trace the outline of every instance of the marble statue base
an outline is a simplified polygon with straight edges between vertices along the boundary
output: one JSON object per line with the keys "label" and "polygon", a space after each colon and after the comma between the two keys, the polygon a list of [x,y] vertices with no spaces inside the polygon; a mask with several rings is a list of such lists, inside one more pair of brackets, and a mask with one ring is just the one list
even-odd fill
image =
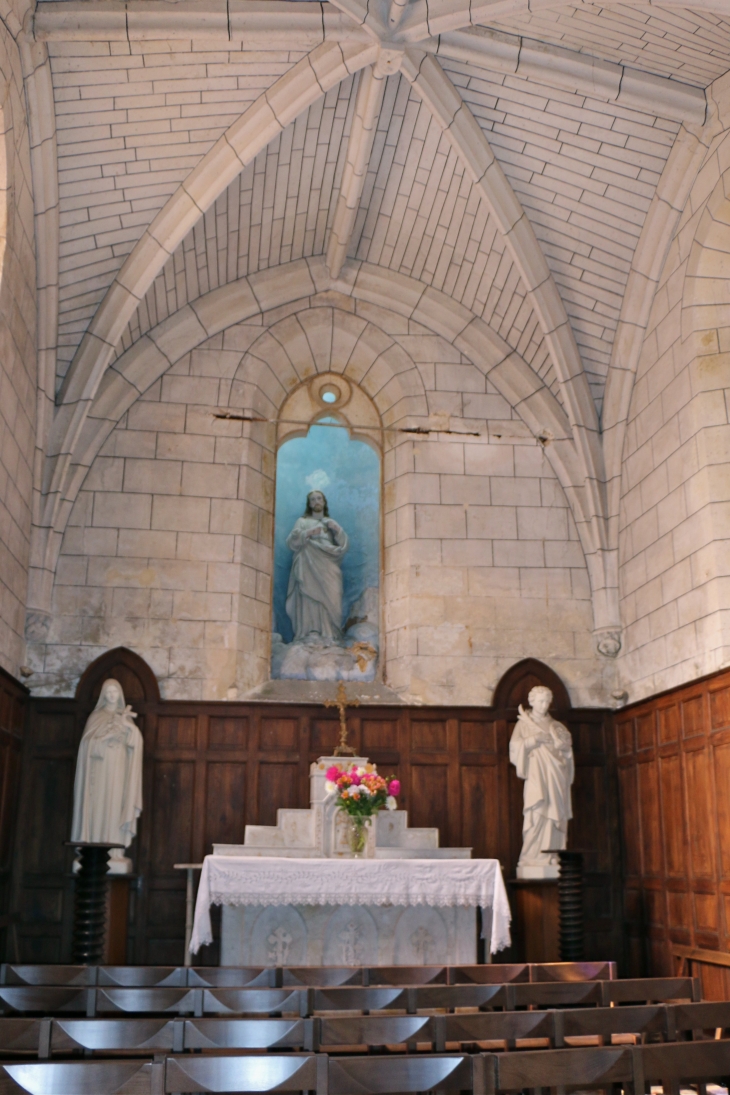
{"label": "marble statue base", "polygon": [[319,965],[385,965],[472,964],[477,961],[476,909],[472,907],[392,906],[237,906],[223,905],[222,909],[220,962],[222,966]]}
{"label": "marble statue base", "polygon": [[516,878],[522,880],[554,880],[559,878],[559,864],[546,864],[544,865],[518,865],[516,869]]}
{"label": "marble statue base", "polygon": [[110,856],[107,873],[111,875],[127,875],[132,873],[133,869],[133,864],[131,858],[124,856],[116,857]]}

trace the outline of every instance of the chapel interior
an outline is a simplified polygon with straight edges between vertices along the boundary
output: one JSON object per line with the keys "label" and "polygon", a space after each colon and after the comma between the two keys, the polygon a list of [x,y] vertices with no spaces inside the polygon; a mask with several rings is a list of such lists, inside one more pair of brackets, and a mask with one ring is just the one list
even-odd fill
{"label": "chapel interior", "polygon": [[[207,1091],[310,1090],[320,1095],[448,1089],[444,1074],[372,1081],[318,1054],[316,980],[286,981],[290,967],[353,967],[348,985],[377,985],[376,967],[441,967],[446,988],[462,969],[499,964],[500,1008],[540,1007],[573,1006],[537,989],[550,979],[589,984],[588,1004],[654,1004],[666,1025],[635,1033],[626,1074],[601,1072],[603,1088],[701,1092],[730,1075],[730,1010],[682,1020],[679,1006],[730,1008],[730,860],[730,0],[0,0],[0,1073],[8,1091],[51,1092],[12,1072],[4,1023],[42,1023],[34,1055],[52,1058],[62,1009],[98,1023],[102,980],[75,980],[99,997],[4,997],[7,984],[71,985],[52,969],[170,968],[165,985],[194,985],[189,968],[265,969],[256,985],[300,984],[301,1074],[258,1088],[246,1079],[178,1078],[168,1058],[108,1087],[135,1095]],[[549,1072],[549,1052],[575,1053],[555,1026],[542,1073],[518,1072],[521,1034],[504,1034],[506,1053],[436,1023],[425,1042],[463,1054],[450,1086],[477,1095],[571,1084]],[[319,860],[345,891],[378,867],[404,888],[426,862],[438,897],[415,897],[399,928],[396,892],[332,904],[270,880],[270,903],[254,896],[257,868],[306,873]],[[385,777],[381,813],[365,826],[361,847],[337,781],[353,756]],[[648,1042],[694,1040],[682,1074],[650,1059]],[[417,1035],[370,1037],[358,1026],[355,1046],[402,1044],[415,1056]],[[216,896],[214,877],[241,869],[238,897]],[[208,1016],[205,995],[158,1012]],[[101,1070],[97,1086],[53,1087],[53,1095],[107,1094]],[[606,1053],[624,1053],[615,1025],[596,1034]],[[81,947],[82,931],[99,933],[99,951]],[[420,1016],[420,986],[401,1008]]]}

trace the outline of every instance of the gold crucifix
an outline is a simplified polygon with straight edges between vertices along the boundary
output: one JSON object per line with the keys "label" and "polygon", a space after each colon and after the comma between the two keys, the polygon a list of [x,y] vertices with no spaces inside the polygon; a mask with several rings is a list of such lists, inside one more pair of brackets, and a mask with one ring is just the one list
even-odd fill
{"label": "gold crucifix", "polygon": [[340,740],[334,751],[333,756],[357,756],[357,751],[347,742],[347,717],[346,712],[347,706],[357,707],[361,704],[358,699],[348,700],[344,684],[340,680],[336,699],[325,701],[324,707],[335,707],[339,708],[340,726]]}

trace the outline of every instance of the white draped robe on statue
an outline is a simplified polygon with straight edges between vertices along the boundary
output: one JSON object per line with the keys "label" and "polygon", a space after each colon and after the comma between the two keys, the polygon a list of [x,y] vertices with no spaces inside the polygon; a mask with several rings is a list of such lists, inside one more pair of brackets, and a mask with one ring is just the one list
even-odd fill
{"label": "white draped robe on statue", "polygon": [[[545,716],[543,725],[534,721],[529,713],[521,712],[511,738],[509,749],[511,763],[515,765],[517,776],[525,781],[523,813],[523,845],[519,861],[520,865],[544,865],[554,859],[549,853],[566,847],[568,821],[572,818],[571,787],[574,776],[574,764],[571,735],[563,725],[549,716]],[[535,736],[546,739],[532,746]]]}
{"label": "white draped robe on statue", "polygon": [[[85,842],[114,843],[128,847],[136,833],[137,820],[142,811],[142,773],[143,739],[140,731],[133,721],[131,709],[125,706],[123,692],[118,682],[105,682],[97,706],[88,719],[79,747],[74,788],[74,806],[71,839]],[[105,692],[109,683],[116,684],[118,699],[112,708],[106,705]]]}
{"label": "white draped robe on statue", "polygon": [[[311,633],[337,642],[342,636],[342,607],[343,589],[341,560],[348,548],[348,536],[339,526],[336,532],[327,527],[326,518],[300,517],[285,542],[294,554],[287,593],[286,610],[292,622],[295,642],[303,641]],[[304,533],[317,526],[321,526],[322,534],[308,537]]]}

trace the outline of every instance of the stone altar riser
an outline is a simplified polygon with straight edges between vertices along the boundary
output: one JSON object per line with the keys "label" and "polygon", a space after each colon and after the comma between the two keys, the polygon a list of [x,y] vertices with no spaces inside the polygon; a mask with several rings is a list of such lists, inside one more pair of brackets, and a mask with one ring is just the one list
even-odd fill
{"label": "stone altar riser", "polygon": [[477,961],[476,912],[475,907],[387,906],[224,906],[222,910],[220,963],[224,966],[313,965],[473,964]]}

